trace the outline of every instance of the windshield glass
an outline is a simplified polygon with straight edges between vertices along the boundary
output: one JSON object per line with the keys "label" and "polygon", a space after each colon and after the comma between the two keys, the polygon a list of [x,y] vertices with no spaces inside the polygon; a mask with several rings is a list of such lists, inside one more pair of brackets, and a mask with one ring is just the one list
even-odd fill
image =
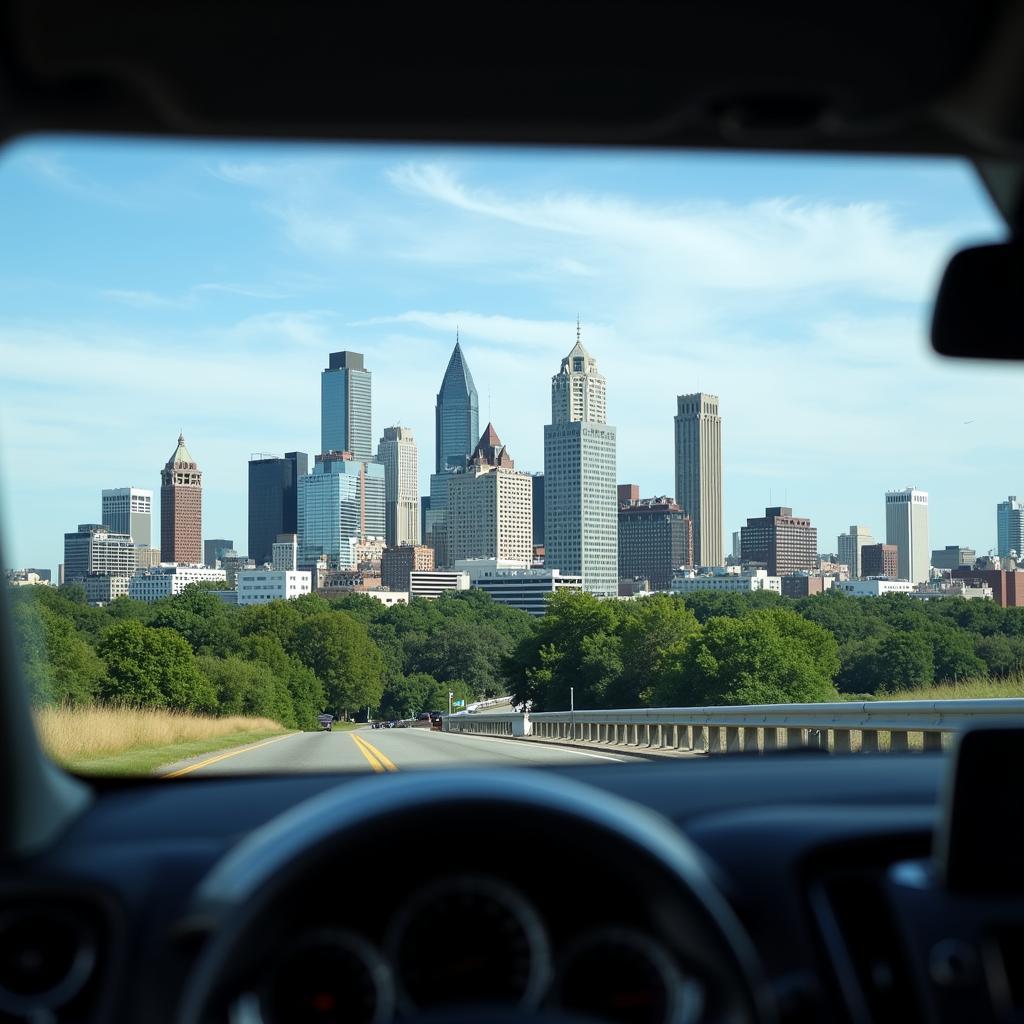
{"label": "windshield glass", "polygon": [[[280,770],[390,771],[455,764],[618,763],[810,744],[838,751],[941,747],[950,737],[915,718],[871,729],[873,701],[1022,696],[1024,509],[1015,461],[1017,367],[941,361],[927,349],[928,317],[943,265],[959,246],[1004,238],[1004,227],[970,167],[960,161],[392,147],[316,147],[31,139],[8,148],[0,168],[5,243],[0,252],[0,367],[4,570],[18,656],[45,745],[62,762],[82,772],[181,775]],[[746,705],[806,704],[798,718],[744,717]],[[839,701],[850,706],[839,720],[814,706]]]}

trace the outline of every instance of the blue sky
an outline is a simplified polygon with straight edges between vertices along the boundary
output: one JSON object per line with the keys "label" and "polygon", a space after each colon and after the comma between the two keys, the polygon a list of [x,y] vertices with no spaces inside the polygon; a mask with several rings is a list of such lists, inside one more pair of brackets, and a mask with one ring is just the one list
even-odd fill
{"label": "blue sky", "polygon": [[927,351],[929,303],[944,262],[959,245],[1002,237],[1002,226],[969,168],[960,162],[435,148],[177,144],[30,139],[0,154],[0,444],[5,562],[56,568],[65,531],[99,518],[100,488],[130,485],[159,489],[159,472],[182,429],[204,473],[204,536],[246,540],[246,464],[251,452],[316,451],[319,435],[319,374],[331,349],[361,350],[374,374],[374,433],[399,421],[416,431],[423,493],[433,461],[433,401],[458,327],[481,401],[481,428],[489,416],[521,469],[540,470],[552,375],[573,343],[578,312],[585,342],[608,379],[609,420],[618,427],[619,480],[638,483],[644,495],[671,493],[674,396],[702,388],[722,399],[726,536],[770,503],[791,505],[819,528],[819,549],[834,550],[836,533],[860,522],[884,537],[883,491],[912,484],[931,492],[931,546],[960,543],[987,550],[995,544],[995,503],[1024,489],[1018,456],[1017,367],[940,361]]}

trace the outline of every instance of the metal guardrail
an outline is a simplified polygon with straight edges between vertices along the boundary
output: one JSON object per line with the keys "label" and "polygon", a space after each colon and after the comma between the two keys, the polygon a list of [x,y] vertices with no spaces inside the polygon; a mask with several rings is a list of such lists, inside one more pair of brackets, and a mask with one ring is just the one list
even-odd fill
{"label": "metal guardrail", "polygon": [[1024,720],[1024,698],[968,700],[847,702],[837,703],[575,711],[516,714],[478,714],[444,719],[445,730],[592,744],[707,753],[772,750],[799,747],[812,747],[840,752],[889,750],[900,751],[919,746],[925,750],[942,750],[944,739],[972,725],[1015,717]]}
{"label": "metal guardrail", "polygon": [[512,700],[512,696],[503,696],[472,703],[465,709],[470,713],[477,713],[492,708],[511,705]]}

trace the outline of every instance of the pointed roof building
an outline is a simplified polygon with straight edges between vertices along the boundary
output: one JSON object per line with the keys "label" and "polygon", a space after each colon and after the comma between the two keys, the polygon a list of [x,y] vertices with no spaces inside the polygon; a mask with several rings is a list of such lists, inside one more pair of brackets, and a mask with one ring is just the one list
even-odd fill
{"label": "pointed roof building", "polygon": [[183,433],[179,433],[177,447],[161,471],[161,555],[164,561],[199,565],[202,561],[202,474],[186,445]]}
{"label": "pointed roof building", "polygon": [[470,461],[470,467],[490,467],[514,469],[514,463],[507,449],[498,436],[492,424],[489,422],[474,451]]}
{"label": "pointed roof building", "polygon": [[598,371],[597,362],[582,344],[580,325],[577,319],[577,335],[575,344],[569,353],[561,362],[559,371],[552,379],[552,424],[576,421],[598,423],[606,423],[606,380]]}
{"label": "pointed roof building", "polygon": [[443,473],[450,469],[464,468],[470,456],[479,433],[479,401],[473,378],[457,337],[456,343],[443,378],[437,397],[436,412],[436,473]]}

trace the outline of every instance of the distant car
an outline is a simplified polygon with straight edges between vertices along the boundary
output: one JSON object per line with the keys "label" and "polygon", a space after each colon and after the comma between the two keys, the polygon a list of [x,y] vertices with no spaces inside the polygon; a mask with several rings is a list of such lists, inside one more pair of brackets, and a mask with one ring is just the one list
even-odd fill
{"label": "distant car", "polygon": [[443,729],[443,716],[441,711],[431,711],[429,714],[431,725],[431,729],[435,731],[439,731]]}
{"label": "distant car", "polygon": [[395,728],[396,724],[396,720],[389,720],[386,724],[387,729],[388,728]]}
{"label": "distant car", "polygon": [[332,731],[332,724],[335,716],[328,714],[323,714],[318,716],[318,720],[320,724],[321,729],[325,731]]}

